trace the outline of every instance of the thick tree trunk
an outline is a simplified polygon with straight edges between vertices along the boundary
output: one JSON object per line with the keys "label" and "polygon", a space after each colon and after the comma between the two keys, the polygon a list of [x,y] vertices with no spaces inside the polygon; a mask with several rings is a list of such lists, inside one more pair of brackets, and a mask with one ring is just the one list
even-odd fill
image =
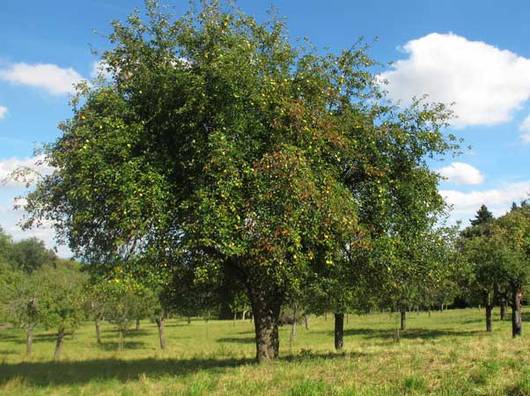
{"label": "thick tree trunk", "polygon": [[32,352],[33,332],[33,328],[34,327],[30,326],[26,329],[26,354],[27,356],[31,356]]}
{"label": "thick tree trunk", "polygon": [[140,319],[136,319],[136,321],[135,330],[138,331],[140,330]]}
{"label": "thick tree trunk", "polygon": [[159,335],[159,339],[160,347],[163,351],[165,348],[166,343],[165,341],[164,326],[165,322],[165,318],[162,316],[161,316],[156,319]]}
{"label": "thick tree trunk", "polygon": [[486,325],[486,331],[488,332],[492,332],[492,315],[493,305],[491,304],[485,304]]}
{"label": "thick tree trunk", "polygon": [[262,363],[276,359],[279,355],[279,339],[278,328],[281,303],[278,298],[264,296],[262,293],[251,293],[252,309],[254,320],[256,340],[256,359],[258,363]]}
{"label": "thick tree trunk", "polygon": [[500,305],[500,320],[503,321],[506,319],[506,302],[503,300]]}
{"label": "thick tree trunk", "polygon": [[400,330],[402,331],[406,330],[406,310],[405,308],[401,308],[400,313]]}
{"label": "thick tree trunk", "polygon": [[518,288],[513,290],[512,297],[512,337],[522,336],[522,314],[521,310],[522,300],[522,290]]}
{"label": "thick tree trunk", "polygon": [[65,332],[64,328],[60,328],[57,334],[56,344],[54,354],[54,361],[58,361],[62,352],[64,340]]}
{"label": "thick tree trunk", "polygon": [[95,323],[96,337],[97,343],[99,344],[103,343],[101,341],[101,336],[100,323],[99,319],[95,319]]}
{"label": "thick tree trunk", "polygon": [[335,313],[334,316],[335,321],[334,338],[334,342],[335,348],[337,351],[341,351],[344,345],[344,313]]}

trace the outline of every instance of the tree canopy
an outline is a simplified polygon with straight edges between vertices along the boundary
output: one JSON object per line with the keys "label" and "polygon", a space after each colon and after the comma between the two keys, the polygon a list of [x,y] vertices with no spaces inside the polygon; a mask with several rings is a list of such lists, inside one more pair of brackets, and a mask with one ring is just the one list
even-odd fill
{"label": "tree canopy", "polygon": [[434,225],[445,206],[437,190],[439,176],[427,167],[426,159],[457,149],[455,137],[442,132],[450,115],[443,105],[427,105],[417,102],[403,112],[387,101],[365,47],[361,43],[340,53],[323,55],[309,46],[293,46],[288,39],[283,21],[273,18],[265,24],[217,2],[206,2],[202,9],[178,19],[162,14],[154,2],[148,2],[147,15],[131,14],[126,23],[114,22],[110,42],[113,48],[101,54],[106,76],[80,87],[71,118],[60,125],[62,135],[46,149],[46,157],[55,172],[41,180],[27,198],[28,227],[44,219],[52,221],[60,237],[85,261],[112,264],[134,259],[189,274],[195,285],[228,278],[240,284],[249,297],[255,318],[257,359],[261,361],[278,357],[278,321],[281,305],[319,274],[328,274],[331,279],[363,264],[353,258],[359,250],[368,249],[376,238],[425,231]]}

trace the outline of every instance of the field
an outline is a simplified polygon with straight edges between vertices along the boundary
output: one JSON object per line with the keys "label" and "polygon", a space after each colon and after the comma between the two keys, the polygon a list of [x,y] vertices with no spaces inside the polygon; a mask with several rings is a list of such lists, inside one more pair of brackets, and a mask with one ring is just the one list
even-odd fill
{"label": "field", "polygon": [[24,358],[24,335],[19,329],[0,329],[0,395],[219,395],[226,394],[249,395],[425,395],[530,395],[530,338],[525,334],[518,339],[511,339],[511,322],[495,320],[493,334],[484,333],[483,312],[476,309],[426,313],[409,313],[408,329],[396,340],[397,315],[385,314],[349,315],[345,332],[345,352],[333,353],[333,317],[310,317],[308,330],[298,325],[292,348],[289,344],[290,326],[281,329],[281,359],[273,363],[259,366],[254,363],[253,324],[249,321],[205,321],[197,319],[188,324],[182,320],[170,319],[167,324],[167,350],[159,351],[156,326],[148,321],[142,321],[140,330],[128,333],[124,352],[118,350],[118,336],[111,325],[103,324],[103,345],[96,345],[93,323],[86,322],[73,336],[67,336],[62,362],[52,363],[54,339],[50,332],[40,328],[36,333],[32,359]]}

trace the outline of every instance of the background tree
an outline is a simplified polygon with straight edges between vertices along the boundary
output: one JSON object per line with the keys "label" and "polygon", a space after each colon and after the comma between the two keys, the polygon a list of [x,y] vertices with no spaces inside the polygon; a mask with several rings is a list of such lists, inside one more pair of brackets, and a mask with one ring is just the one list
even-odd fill
{"label": "background tree", "polygon": [[512,333],[513,337],[522,335],[522,300],[524,291],[530,286],[530,206],[525,202],[519,207],[513,207],[511,211],[498,219],[492,230],[491,242],[500,257],[501,270],[503,274],[511,295],[512,317]]}
{"label": "background tree", "polygon": [[43,267],[35,273],[35,280],[40,286],[42,291],[39,304],[39,312],[44,325],[57,329],[56,344],[54,354],[54,361],[59,360],[62,353],[65,335],[69,332],[73,333],[79,326],[84,318],[84,294],[86,278],[85,274],[81,273],[75,264],[68,262],[64,262],[56,267]]}
{"label": "background tree", "polygon": [[4,278],[5,284],[5,288],[2,293],[5,312],[5,315],[8,321],[25,330],[26,336],[26,353],[29,357],[32,353],[33,335],[33,331],[36,325],[42,322],[41,308],[40,307],[41,303],[40,298],[42,285],[38,282],[34,274],[26,274],[21,271],[10,273],[9,278]]}

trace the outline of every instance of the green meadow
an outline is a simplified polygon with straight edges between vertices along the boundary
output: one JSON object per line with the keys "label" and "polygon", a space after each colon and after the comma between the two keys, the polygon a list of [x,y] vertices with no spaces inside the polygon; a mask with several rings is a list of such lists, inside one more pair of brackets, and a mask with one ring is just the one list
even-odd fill
{"label": "green meadow", "polygon": [[398,315],[387,313],[348,316],[345,325],[345,349],[341,354],[333,351],[333,317],[310,317],[308,330],[301,324],[297,325],[295,338],[290,341],[291,325],[281,327],[281,359],[260,366],[254,362],[255,352],[253,323],[248,320],[225,321],[194,319],[190,324],[180,319],[169,319],[166,326],[167,347],[163,352],[159,349],[156,324],[142,320],[140,330],[128,331],[124,351],[118,350],[118,335],[112,325],[104,323],[102,345],[96,343],[93,323],[87,322],[74,333],[67,336],[61,362],[52,362],[55,338],[51,331],[36,329],[32,358],[24,357],[25,345],[24,333],[20,329],[6,328],[0,330],[0,395],[315,395],[526,395],[530,395],[530,338],[526,335],[512,340],[510,321],[501,322],[495,311],[494,332],[490,334],[484,331],[483,311],[478,309],[408,313],[408,329],[398,335]]}

